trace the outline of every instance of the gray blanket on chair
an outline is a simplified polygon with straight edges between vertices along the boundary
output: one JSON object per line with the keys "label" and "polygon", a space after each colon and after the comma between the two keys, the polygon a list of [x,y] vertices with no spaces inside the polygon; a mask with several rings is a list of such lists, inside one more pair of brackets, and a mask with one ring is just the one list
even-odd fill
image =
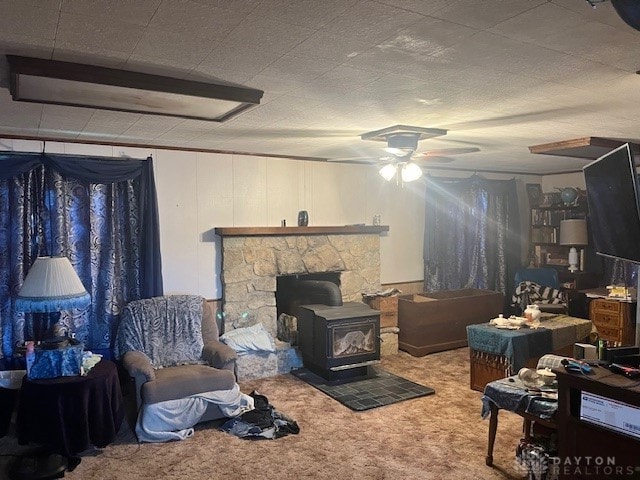
{"label": "gray blanket on chair", "polygon": [[203,310],[202,297],[190,295],[171,295],[130,302],[125,308],[118,330],[115,348],[116,358],[120,358],[128,351],[143,351],[149,358],[154,368],[185,364],[205,363],[202,359],[203,342],[201,328],[201,322]]}

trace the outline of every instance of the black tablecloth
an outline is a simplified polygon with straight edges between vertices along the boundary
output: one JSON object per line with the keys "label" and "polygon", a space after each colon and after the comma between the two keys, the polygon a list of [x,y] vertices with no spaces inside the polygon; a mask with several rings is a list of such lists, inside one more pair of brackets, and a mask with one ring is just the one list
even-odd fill
{"label": "black tablecloth", "polygon": [[25,377],[21,388],[17,422],[18,441],[21,445],[30,442],[42,444],[53,452],[67,456],[72,456],[85,450],[91,446],[104,447],[113,441],[124,418],[124,405],[115,363],[103,359],[85,376],[64,377],[42,380],[30,380]]}
{"label": "black tablecloth", "polygon": [[547,388],[547,392],[554,393],[553,398],[544,398],[540,392],[531,392],[522,384],[517,375],[507,378],[498,380],[491,382],[486,385],[482,399],[483,406],[481,416],[486,419],[490,412],[490,402],[494,403],[498,408],[516,412],[520,411],[545,419],[552,418],[557,409],[557,388]]}

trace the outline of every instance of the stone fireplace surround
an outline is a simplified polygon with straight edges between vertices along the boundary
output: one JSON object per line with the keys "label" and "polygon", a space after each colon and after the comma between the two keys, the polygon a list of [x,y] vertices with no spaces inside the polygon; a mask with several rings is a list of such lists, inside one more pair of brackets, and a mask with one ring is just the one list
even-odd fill
{"label": "stone fireplace surround", "polygon": [[[380,234],[389,230],[387,226],[328,226],[322,227],[218,227],[214,232],[222,238],[222,262],[223,312],[224,332],[261,323],[276,339],[277,321],[276,292],[277,277],[281,275],[339,272],[343,301],[362,302],[362,292],[374,292],[380,290]],[[288,344],[277,342],[278,353],[250,358],[241,358],[238,375],[243,379],[264,377],[288,372],[296,353]]]}

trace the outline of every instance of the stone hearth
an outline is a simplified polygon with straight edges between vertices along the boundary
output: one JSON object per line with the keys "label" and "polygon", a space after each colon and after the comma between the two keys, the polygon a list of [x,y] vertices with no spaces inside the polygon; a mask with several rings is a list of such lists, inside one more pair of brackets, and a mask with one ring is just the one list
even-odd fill
{"label": "stone hearth", "polygon": [[[261,322],[275,338],[276,332],[276,276],[328,272],[340,272],[341,291],[344,301],[362,301],[361,293],[380,290],[380,243],[379,232],[384,230],[380,227],[360,227],[363,231],[354,233],[351,227],[286,227],[264,229],[220,228],[215,230],[222,238],[222,261],[223,307],[225,331]],[[241,234],[245,231],[268,231],[274,234],[258,233]],[[335,234],[315,233],[326,230]],[[350,233],[335,233],[343,229]]]}
{"label": "stone hearth", "polygon": [[[362,292],[371,292],[380,290],[380,233],[388,230],[388,226],[347,226],[343,227],[312,227],[216,228],[215,232],[222,237],[222,270],[224,331],[250,326],[260,321],[275,339],[277,328],[276,287],[278,275],[287,275],[332,272],[339,272],[343,301],[362,301]],[[292,356],[279,352],[273,359]],[[248,373],[248,377],[266,376],[264,372],[257,374]],[[279,366],[273,374],[282,373],[283,367]]]}

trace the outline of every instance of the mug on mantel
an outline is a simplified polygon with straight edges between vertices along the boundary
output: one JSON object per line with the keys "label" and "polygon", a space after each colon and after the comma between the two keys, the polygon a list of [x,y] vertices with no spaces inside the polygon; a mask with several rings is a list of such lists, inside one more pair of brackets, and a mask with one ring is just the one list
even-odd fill
{"label": "mug on mantel", "polygon": [[305,210],[301,210],[298,214],[298,226],[307,226],[308,224],[308,212]]}

